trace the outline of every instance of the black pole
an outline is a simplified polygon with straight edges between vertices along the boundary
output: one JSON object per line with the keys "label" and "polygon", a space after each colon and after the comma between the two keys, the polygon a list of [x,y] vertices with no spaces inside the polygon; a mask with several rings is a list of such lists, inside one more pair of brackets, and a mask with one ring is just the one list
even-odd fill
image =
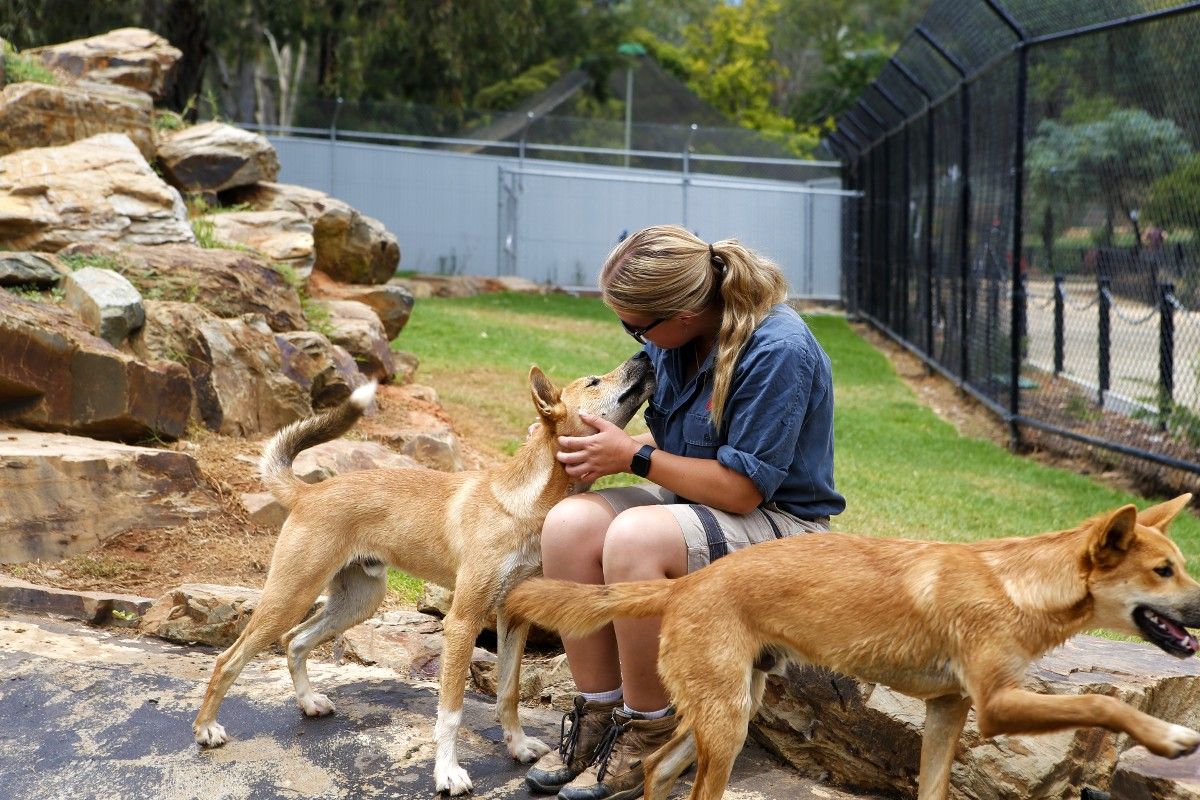
{"label": "black pole", "polygon": [[1098,363],[1099,383],[1098,404],[1103,407],[1106,394],[1110,386],[1111,333],[1110,328],[1111,306],[1111,278],[1101,276],[1098,280],[1098,290],[1099,294],[1098,303],[1099,314],[1098,325]]}
{"label": "black pole", "polygon": [[[1014,419],[1020,415],[1020,377],[1025,326],[1027,296],[1025,290],[1025,278],[1022,261],[1023,249],[1023,209],[1026,113],[1027,109],[1028,51],[1022,46],[1018,53],[1018,80],[1017,86],[1014,153],[1014,195],[1012,245],[1012,275],[1011,298],[1010,378],[1009,407]],[[1010,424],[1010,444],[1015,451],[1020,445],[1020,427],[1014,422]]]}
{"label": "black pole", "polygon": [[1159,376],[1160,392],[1159,405],[1160,425],[1165,429],[1168,416],[1173,411],[1174,373],[1174,283],[1162,283],[1160,287],[1160,299]]}
{"label": "black pole", "polygon": [[1054,375],[1062,374],[1064,367],[1064,303],[1065,297],[1063,284],[1064,280],[1063,275],[1054,275]]}
{"label": "black pole", "polygon": [[969,333],[970,317],[968,302],[970,275],[970,232],[971,216],[970,155],[971,126],[970,121],[971,108],[970,101],[970,92],[967,84],[962,83],[960,99],[961,129],[960,155],[962,182],[960,197],[960,265],[959,321],[961,346],[960,359],[960,373],[964,381],[969,381],[970,375]]}

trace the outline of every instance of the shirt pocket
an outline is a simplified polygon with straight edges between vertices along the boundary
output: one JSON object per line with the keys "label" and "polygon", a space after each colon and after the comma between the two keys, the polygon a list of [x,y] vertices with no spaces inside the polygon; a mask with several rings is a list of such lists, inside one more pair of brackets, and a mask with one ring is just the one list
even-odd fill
{"label": "shirt pocket", "polygon": [[687,448],[687,455],[702,457],[715,458],[715,454],[720,444],[714,427],[708,413],[686,413],[683,422],[683,438]]}

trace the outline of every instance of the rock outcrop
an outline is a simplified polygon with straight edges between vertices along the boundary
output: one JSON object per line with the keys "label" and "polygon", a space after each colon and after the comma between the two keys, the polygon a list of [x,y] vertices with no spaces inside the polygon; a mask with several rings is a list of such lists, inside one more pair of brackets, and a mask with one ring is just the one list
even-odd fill
{"label": "rock outcrop", "polygon": [[208,489],[192,456],[181,452],[133,446],[59,434],[10,430],[0,431],[0,563],[58,559],[91,550],[113,536],[135,528],[148,529],[170,527],[220,512],[216,495]]}
{"label": "rock outcrop", "polygon": [[149,438],[177,439],[183,435],[192,401],[191,380],[184,366],[167,362],[143,362],[94,335],[77,315],[63,307],[26,300],[0,290],[0,420],[38,430],[54,430],[107,439],[137,441]]}
{"label": "rock outcrop", "polygon": [[263,136],[219,122],[209,122],[187,127],[163,137],[158,149],[158,157],[167,180],[185,192],[215,193],[228,189],[272,181],[278,175],[279,165],[276,151]]}
{"label": "rock outcrop", "polygon": [[37,57],[47,67],[92,80],[130,87],[147,93],[157,98],[162,96],[166,79],[183,54],[164,38],[148,30],[137,28],[123,28],[81,40],[24,50],[21,55]]}
{"label": "rock outcrop", "polygon": [[66,145],[102,133],[118,133],[126,135],[134,144],[146,160],[152,160],[156,154],[152,119],[153,109],[151,98],[145,93],[90,84],[61,86],[29,82],[22,82],[4,86],[0,91],[0,156],[24,149]]}
{"label": "rock outcrop", "polygon": [[116,242],[151,245],[195,242],[180,192],[160,179],[127,135],[107,132],[65,146],[34,148],[0,156],[0,249],[55,252],[71,244],[83,242]]}

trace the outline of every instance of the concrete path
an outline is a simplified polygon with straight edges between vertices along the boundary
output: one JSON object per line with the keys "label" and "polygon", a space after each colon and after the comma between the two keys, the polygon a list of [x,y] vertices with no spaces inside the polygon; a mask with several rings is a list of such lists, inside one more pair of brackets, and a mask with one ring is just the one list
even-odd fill
{"label": "concrete path", "polygon": [[[219,750],[201,751],[192,742],[190,726],[215,659],[215,650],[176,646],[151,638],[138,638],[118,629],[98,629],[45,617],[0,615],[0,796],[7,800],[258,800],[292,798],[432,798],[432,729],[436,706],[436,685],[404,680],[387,668],[312,662],[309,670],[317,690],[327,692],[339,710],[329,718],[305,719],[296,707],[284,658],[265,654],[249,666],[234,686],[221,709],[220,720],[233,740]],[[531,798],[523,783],[524,767],[506,757],[490,697],[468,694],[459,757],[475,782],[475,798]],[[740,758],[726,799],[741,800],[784,798],[835,800],[873,800],[802,780],[751,744]],[[561,715],[551,709],[522,709],[526,729],[548,742],[557,741]],[[685,797],[687,785],[682,781],[672,797]]]}

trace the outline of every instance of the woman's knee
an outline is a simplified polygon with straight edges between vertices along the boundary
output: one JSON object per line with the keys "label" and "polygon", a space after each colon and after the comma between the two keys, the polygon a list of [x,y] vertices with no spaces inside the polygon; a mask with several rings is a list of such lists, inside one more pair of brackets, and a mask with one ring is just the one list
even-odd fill
{"label": "woman's knee", "polygon": [[687,572],[687,550],[679,524],[671,513],[662,507],[637,507],[622,512],[609,524],[603,545],[603,568],[605,583],[665,577],[679,577]]}
{"label": "woman's knee", "polygon": [[565,499],[551,509],[544,522],[541,540],[541,547],[544,570],[547,575],[554,575],[557,566],[580,562],[589,562],[598,566],[606,530],[613,517],[612,511],[602,499],[581,495]]}

